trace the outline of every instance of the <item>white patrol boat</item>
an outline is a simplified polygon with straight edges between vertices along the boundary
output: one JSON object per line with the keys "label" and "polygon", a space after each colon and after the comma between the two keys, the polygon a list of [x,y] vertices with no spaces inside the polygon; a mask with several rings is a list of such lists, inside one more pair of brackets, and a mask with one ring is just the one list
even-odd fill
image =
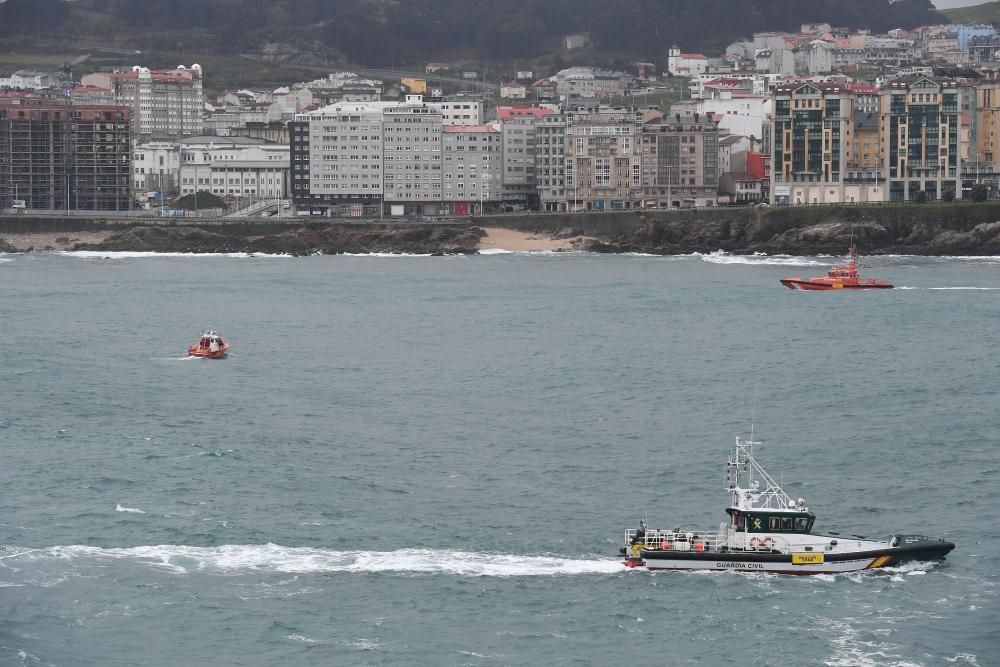
{"label": "white patrol boat", "polygon": [[626,531],[625,546],[620,550],[628,567],[644,567],[651,570],[728,570],[790,574],[838,573],[894,566],[906,561],[929,561],[943,558],[956,546],[951,542],[914,535],[894,535],[887,540],[872,540],[858,536],[845,537],[835,533],[820,535],[811,532],[816,517],[806,506],[802,498],[795,500],[788,496],[755,459],[753,453],[754,440],[737,439],[735,450],[728,460],[726,480],[730,503],[726,510],[730,520],[720,524],[718,531],[702,531],[676,528],[669,530],[648,529],[642,521],[639,528]]}

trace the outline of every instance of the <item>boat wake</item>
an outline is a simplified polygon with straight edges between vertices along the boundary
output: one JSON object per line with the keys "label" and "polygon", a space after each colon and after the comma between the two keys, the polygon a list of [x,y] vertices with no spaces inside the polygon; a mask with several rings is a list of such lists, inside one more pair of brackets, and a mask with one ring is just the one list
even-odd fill
{"label": "boat wake", "polygon": [[[451,550],[403,549],[392,551],[343,551],[264,544],[260,545],[226,545],[212,548],[177,545],[157,545],[126,548],[103,548],[80,545],[58,546],[39,549],[0,548],[0,563],[11,565],[21,562],[55,559],[63,561],[108,560],[127,560],[180,574],[203,573],[237,574],[242,572],[309,573],[383,573],[446,574],[477,577],[508,577],[607,574],[621,573],[626,570],[620,559],[571,559],[547,556],[528,556]],[[136,511],[129,508],[117,509],[119,511]]]}
{"label": "boat wake", "polygon": [[897,289],[908,290],[918,290],[922,289],[929,290],[937,290],[952,291],[956,290],[965,291],[1000,291],[1000,287],[988,287],[966,286],[942,287],[920,287],[904,286]]}

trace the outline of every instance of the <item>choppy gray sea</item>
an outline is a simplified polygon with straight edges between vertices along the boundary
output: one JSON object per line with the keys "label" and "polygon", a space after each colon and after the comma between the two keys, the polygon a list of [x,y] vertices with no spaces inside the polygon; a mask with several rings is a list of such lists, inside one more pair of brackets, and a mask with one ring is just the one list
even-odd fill
{"label": "choppy gray sea", "polygon": [[[636,665],[1000,665],[1000,449],[1000,258],[868,258],[864,273],[893,281],[901,289],[855,293],[797,293],[782,288],[779,277],[822,275],[835,258],[693,256],[672,258],[575,254],[499,254],[471,257],[271,257],[0,254],[0,665]],[[724,518],[723,463],[736,435],[749,430],[755,392],[759,457],[794,497],[803,496],[818,515],[817,529],[881,537],[900,531],[947,537],[959,546],[945,562],[860,574],[814,577],[625,571],[616,555],[624,530],[644,518],[654,527],[714,527]],[[183,351],[210,325],[234,345],[224,361],[187,360]]]}

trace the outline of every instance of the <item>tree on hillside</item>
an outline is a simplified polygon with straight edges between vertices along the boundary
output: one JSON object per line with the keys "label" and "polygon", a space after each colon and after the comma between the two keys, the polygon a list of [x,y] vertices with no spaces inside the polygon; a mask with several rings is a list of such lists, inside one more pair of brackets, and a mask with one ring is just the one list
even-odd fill
{"label": "tree on hillside", "polygon": [[69,14],[68,8],[63,0],[8,0],[0,6],[0,33],[6,33],[13,34],[24,29],[57,29],[63,26]]}

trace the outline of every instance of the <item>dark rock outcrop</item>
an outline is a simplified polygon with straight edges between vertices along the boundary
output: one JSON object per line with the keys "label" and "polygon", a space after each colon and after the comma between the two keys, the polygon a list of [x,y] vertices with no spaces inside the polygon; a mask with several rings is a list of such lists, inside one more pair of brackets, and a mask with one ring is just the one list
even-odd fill
{"label": "dark rock outcrop", "polygon": [[14,246],[0,238],[0,252],[5,253],[13,253],[18,251]]}
{"label": "dark rock outcrop", "polygon": [[193,227],[135,227],[109,237],[103,242],[91,244],[76,244],[75,250],[211,253],[244,252],[301,255],[316,254],[371,253],[442,254],[470,254],[476,252],[479,240],[484,234],[480,228],[467,225],[434,225],[428,224],[396,226],[346,224],[340,225],[302,227],[276,234],[252,236],[215,232]]}

